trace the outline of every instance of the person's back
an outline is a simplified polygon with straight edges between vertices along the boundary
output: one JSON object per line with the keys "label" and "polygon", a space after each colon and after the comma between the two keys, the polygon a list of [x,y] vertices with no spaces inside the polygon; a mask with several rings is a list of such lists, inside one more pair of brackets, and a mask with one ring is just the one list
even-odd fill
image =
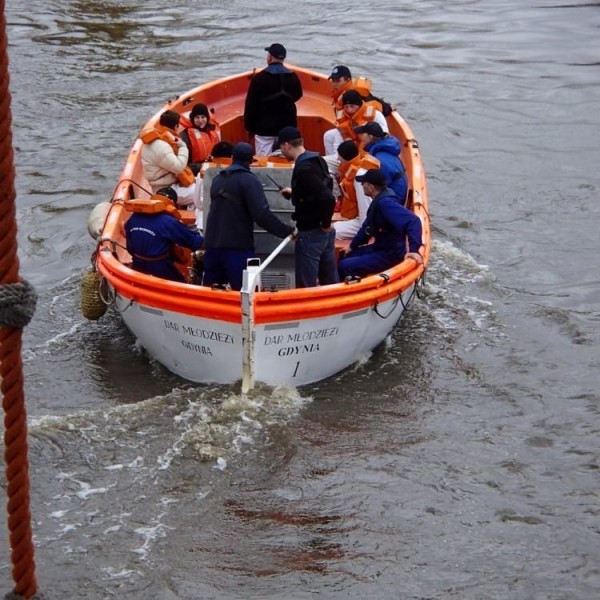
{"label": "person's back", "polygon": [[211,202],[206,222],[205,234],[204,285],[223,284],[229,283],[233,289],[241,289],[243,272],[248,258],[255,257],[253,227],[254,222],[273,235],[282,238],[293,233],[293,228],[283,223],[271,212],[262,185],[256,176],[250,170],[249,166],[253,158],[251,145],[239,142],[233,149],[233,163],[214,178],[210,190]]}
{"label": "person's back", "polygon": [[[191,229],[182,223],[178,218],[179,214],[175,209],[177,194],[170,188],[164,188],[151,198],[147,200],[138,200],[131,202],[133,213],[125,224],[126,243],[128,251],[132,257],[132,265],[135,270],[159,277],[176,281],[184,281],[184,277],[175,266],[173,248],[175,244],[194,250],[199,249],[203,243],[203,237],[196,231]],[[145,212],[144,203],[154,203],[162,201],[164,206],[162,212]]]}
{"label": "person's back", "polygon": [[250,134],[255,136],[255,149],[257,155],[269,155],[280,129],[286,126],[297,126],[297,112],[296,103],[303,95],[302,86],[298,75],[283,64],[286,54],[286,49],[280,44],[273,44],[267,48],[267,67],[254,75],[250,83],[245,102],[244,117],[245,128]]}

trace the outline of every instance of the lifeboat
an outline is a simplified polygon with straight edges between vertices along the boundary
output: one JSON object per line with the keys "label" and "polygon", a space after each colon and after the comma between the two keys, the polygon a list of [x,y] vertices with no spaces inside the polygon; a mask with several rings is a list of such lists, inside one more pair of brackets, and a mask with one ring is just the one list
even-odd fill
{"label": "lifeboat", "polygon": [[[298,289],[294,287],[294,243],[291,237],[282,241],[255,227],[256,259],[249,262],[241,291],[215,289],[194,283],[192,256],[186,269],[187,283],[174,282],[141,273],[131,268],[131,258],[126,249],[123,225],[132,213],[125,207],[130,200],[150,197],[150,188],[142,172],[141,157],[142,141],[138,138],[131,148],[109,204],[103,202],[94,261],[114,309],[147,353],[175,374],[194,382],[230,384],[240,382],[244,393],[256,384],[299,386],[322,380],[364,358],[390,334],[413,299],[428,263],[431,243],[426,180],[418,144],[408,124],[396,110],[387,117],[390,133],[401,141],[401,158],[410,181],[407,205],[421,220],[423,228],[422,265],[409,258],[382,273],[337,284]],[[144,126],[155,125],[164,109],[174,110],[185,116],[196,102],[204,102],[220,124],[222,140],[233,143],[249,140],[243,121],[245,97],[253,72],[249,71],[207,83],[168,101]],[[317,72],[289,65],[300,77],[304,93],[298,104],[298,124],[307,149],[323,153],[323,132],[336,126],[328,77]],[[279,187],[289,185],[293,164],[281,159],[257,156],[251,167],[261,181],[272,209],[282,220],[291,223],[292,205],[279,194]],[[202,173],[204,211],[208,211],[210,182],[223,165],[205,164]]]}

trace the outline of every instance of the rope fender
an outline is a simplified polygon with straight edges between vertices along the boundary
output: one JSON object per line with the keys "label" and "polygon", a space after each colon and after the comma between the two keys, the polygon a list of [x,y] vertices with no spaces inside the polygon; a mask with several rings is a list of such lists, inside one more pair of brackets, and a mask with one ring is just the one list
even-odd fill
{"label": "rope fender", "polygon": [[34,288],[25,280],[18,283],[10,283],[0,285],[0,327],[13,328],[22,328],[28,325],[35,311],[37,300],[37,295]]}

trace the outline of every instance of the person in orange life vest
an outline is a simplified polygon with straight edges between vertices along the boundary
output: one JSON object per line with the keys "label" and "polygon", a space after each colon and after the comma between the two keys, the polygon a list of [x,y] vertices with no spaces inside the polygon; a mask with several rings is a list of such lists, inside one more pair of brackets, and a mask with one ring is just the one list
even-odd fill
{"label": "person in orange life vest", "polygon": [[344,220],[334,222],[337,239],[352,239],[359,230],[366,217],[368,208],[372,199],[364,193],[363,186],[356,179],[356,175],[361,175],[369,169],[379,167],[379,161],[367,154],[359,152],[357,144],[352,140],[345,140],[338,148],[338,155],[341,163],[338,168],[339,184],[342,194],[340,214]]}
{"label": "person in orange life vest", "polygon": [[385,118],[372,101],[364,101],[362,97],[358,91],[352,89],[347,91],[342,95],[342,99],[344,116],[337,121],[336,125],[343,140],[350,139],[358,141],[358,137],[354,130],[355,128],[371,121],[377,122],[385,132],[390,131]]}
{"label": "person in orange life vest", "polygon": [[[342,257],[338,264],[339,276],[343,280],[350,276],[363,277],[384,271],[399,263],[405,258],[413,258],[419,265],[424,261],[419,253],[422,242],[422,223],[418,216],[401,205],[400,201],[393,191],[387,187],[385,176],[380,169],[369,169],[364,174],[356,176],[356,180],[362,183],[366,195],[372,198],[364,223],[350,243],[350,253]],[[368,243],[372,238],[374,243]]]}
{"label": "person in orange life vest", "polygon": [[[344,65],[339,65],[334,67],[328,79],[331,80],[332,89],[331,93],[332,97],[332,103],[336,120],[342,119],[344,115],[342,97],[345,92],[355,88],[359,93],[364,101],[375,101],[374,106],[386,117],[390,115],[394,109],[390,104],[372,94],[369,80],[361,77],[353,80],[350,69]],[[326,131],[323,137],[323,141],[325,150],[325,155],[334,155],[338,146],[343,140],[336,127]]]}
{"label": "person in orange life vest", "polygon": [[283,64],[287,54],[286,48],[281,44],[275,43],[264,49],[267,53],[267,67],[259,72],[253,75],[247,93],[244,110],[244,122],[246,130],[254,136],[255,150],[256,155],[265,156],[269,155],[277,138],[278,131],[286,126],[297,126],[297,112],[296,103],[303,95],[302,84],[297,74]]}
{"label": "person in orange life vest", "polygon": [[199,249],[205,243],[202,235],[197,231],[191,229],[179,220],[179,214],[175,207],[177,202],[177,195],[171,186],[159,190],[151,199],[162,199],[165,204],[164,211],[151,213],[133,212],[125,224],[126,244],[127,250],[132,257],[134,269],[141,272],[174,281],[184,282],[186,280],[175,265],[176,257],[174,245],[179,245],[194,251]]}
{"label": "person in orange life vest", "polygon": [[406,203],[408,188],[408,181],[405,168],[399,156],[401,151],[401,143],[397,138],[383,131],[377,122],[370,122],[356,128],[355,130],[365,151],[380,161],[380,167],[384,174],[389,188],[392,189],[401,200],[404,206]]}
{"label": "person in orange life vest", "polygon": [[[327,78],[331,81],[332,89],[331,93],[332,99],[332,103],[336,121],[344,117],[343,111],[342,96],[344,92],[352,89],[353,83],[350,69],[347,66],[339,65],[333,68],[331,75]],[[324,133],[323,140],[325,151],[325,155],[334,155],[339,144],[343,141],[336,127],[328,130]]]}
{"label": "person in orange life vest", "polygon": [[199,196],[200,185],[196,185],[196,178],[188,167],[189,151],[184,141],[176,134],[180,119],[180,115],[176,111],[168,110],[160,114],[159,122],[156,126],[145,128],[139,135],[144,144],[141,151],[141,162],[144,174],[154,194],[164,186],[172,186],[178,195],[178,207],[186,207],[193,205]]}
{"label": "person in orange life vest", "polygon": [[211,122],[210,114],[207,106],[202,103],[197,103],[193,107],[188,118],[192,126],[183,130],[181,134],[181,139],[185,142],[189,152],[188,164],[197,175],[200,168],[201,164],[208,159],[211,154],[212,149],[220,140],[220,131],[216,124]]}

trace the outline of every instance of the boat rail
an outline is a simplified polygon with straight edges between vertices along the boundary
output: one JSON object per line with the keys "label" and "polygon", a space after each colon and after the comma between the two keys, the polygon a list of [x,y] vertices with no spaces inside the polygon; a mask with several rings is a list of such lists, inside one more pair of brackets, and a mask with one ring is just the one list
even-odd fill
{"label": "boat rail", "polygon": [[249,259],[246,270],[244,270],[242,287],[240,293],[242,324],[242,393],[246,393],[254,387],[255,377],[254,372],[255,356],[254,358],[255,327],[254,293],[260,285],[260,275],[269,264],[275,259],[293,238],[292,234],[288,235],[271,253],[261,264],[259,258]]}

